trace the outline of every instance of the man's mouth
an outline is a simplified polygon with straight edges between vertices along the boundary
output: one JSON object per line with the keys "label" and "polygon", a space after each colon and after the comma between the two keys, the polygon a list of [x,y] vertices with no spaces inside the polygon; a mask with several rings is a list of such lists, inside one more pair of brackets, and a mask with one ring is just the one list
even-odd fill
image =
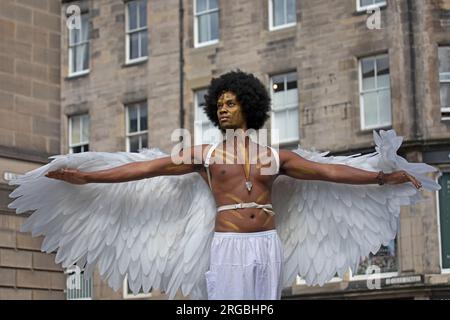
{"label": "man's mouth", "polygon": [[220,122],[224,122],[229,120],[229,117],[221,117],[220,120]]}

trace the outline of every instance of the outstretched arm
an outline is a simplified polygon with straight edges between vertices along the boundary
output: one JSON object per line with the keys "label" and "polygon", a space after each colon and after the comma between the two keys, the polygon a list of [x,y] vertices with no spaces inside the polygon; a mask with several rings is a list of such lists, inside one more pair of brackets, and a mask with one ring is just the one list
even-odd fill
{"label": "outstretched arm", "polygon": [[[180,175],[200,171],[203,165],[199,164],[195,164],[194,157],[197,154],[194,152],[195,148],[202,148],[202,146],[195,146],[191,148],[180,152],[180,155],[183,156],[183,152],[190,152],[190,163],[175,164],[172,160],[170,156],[152,160],[134,162],[130,163],[110,169],[92,172],[83,172],[76,169],[65,168],[55,171],[47,172],[46,177],[65,181],[73,184],[102,183],[114,183],[131,181],[165,175]],[[199,155],[203,154],[200,151]]]}
{"label": "outstretched arm", "polygon": [[[349,166],[338,164],[334,164],[320,163],[307,160],[291,151],[285,150],[280,150],[280,173],[294,178],[308,180],[321,180],[339,183],[356,184],[375,184],[379,182],[377,178],[379,173],[370,171],[363,170]],[[421,188],[421,183],[415,178],[406,172],[404,171],[397,171],[392,173],[385,173],[383,179],[384,183],[389,184],[397,184],[409,182],[413,183],[414,186],[419,189]]]}

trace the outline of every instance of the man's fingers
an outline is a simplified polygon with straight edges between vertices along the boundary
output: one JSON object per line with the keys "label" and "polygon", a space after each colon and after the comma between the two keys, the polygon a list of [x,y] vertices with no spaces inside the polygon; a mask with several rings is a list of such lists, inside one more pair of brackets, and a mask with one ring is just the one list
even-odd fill
{"label": "man's fingers", "polygon": [[419,181],[414,177],[409,175],[411,181],[415,186],[416,188],[420,189],[422,186],[420,182],[421,181]]}
{"label": "man's fingers", "polygon": [[53,171],[48,172],[45,176],[50,178],[63,180],[66,170],[65,168],[61,168],[61,169]]}

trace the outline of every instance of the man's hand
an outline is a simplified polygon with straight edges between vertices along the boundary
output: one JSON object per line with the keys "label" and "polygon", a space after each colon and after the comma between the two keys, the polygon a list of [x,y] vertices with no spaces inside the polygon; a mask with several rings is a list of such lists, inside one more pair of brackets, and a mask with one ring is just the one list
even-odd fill
{"label": "man's hand", "polygon": [[76,169],[65,168],[61,168],[61,169],[55,171],[51,171],[46,174],[45,176],[49,178],[60,180],[73,184],[80,185],[86,184],[88,183],[85,172],[82,172]]}
{"label": "man's hand", "polygon": [[422,184],[414,177],[405,171],[396,171],[389,174],[385,174],[385,180],[386,184],[398,184],[410,182],[418,189],[422,188]]}

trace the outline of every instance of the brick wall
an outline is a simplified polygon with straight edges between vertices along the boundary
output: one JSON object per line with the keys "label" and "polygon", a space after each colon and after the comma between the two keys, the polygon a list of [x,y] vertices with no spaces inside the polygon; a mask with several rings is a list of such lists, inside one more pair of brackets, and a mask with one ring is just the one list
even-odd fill
{"label": "brick wall", "polygon": [[20,174],[33,169],[46,162],[48,156],[59,153],[60,147],[60,37],[60,0],[2,0],[0,4],[0,299],[64,299],[65,277],[60,267],[54,263],[54,256],[40,252],[41,238],[32,238],[30,234],[20,233],[19,228],[24,219],[7,209],[7,205],[10,201],[8,195],[13,189],[7,186],[4,177],[5,172]]}
{"label": "brick wall", "polygon": [[24,156],[28,154],[39,155],[43,159],[50,154],[59,153],[60,117],[60,13],[60,5],[58,0],[18,1],[6,0],[0,2],[0,99],[1,103],[0,114],[0,156],[3,150],[15,150],[15,154]]}
{"label": "brick wall", "polygon": [[65,295],[64,291],[66,283],[66,278],[60,266],[55,263],[55,255],[41,252],[42,237],[32,238],[31,234],[19,232],[20,226],[24,221],[27,215],[16,215],[6,208],[6,204],[7,194],[13,189],[8,187],[0,187],[0,300],[5,299],[64,299]]}
{"label": "brick wall", "polygon": [[[254,73],[268,86],[271,75],[295,70],[298,76],[300,145],[335,152],[352,152],[356,149],[367,151],[373,146],[371,130],[360,130],[360,116],[358,60],[363,57],[385,53],[389,54],[390,67],[393,126],[397,133],[405,137],[406,147],[401,153],[411,161],[421,161],[423,153],[432,148],[448,148],[450,137],[449,122],[440,121],[439,90],[437,67],[437,45],[450,43],[448,16],[449,0],[431,1],[414,1],[392,0],[381,12],[381,30],[369,30],[366,26],[367,14],[356,12],[355,0],[332,1],[297,0],[297,26],[276,31],[268,31],[267,1],[259,0],[239,1],[220,1],[220,40],[218,44],[194,49],[192,1],[185,1],[184,37],[185,63],[185,126],[193,132],[194,110],[194,90],[206,87],[212,77],[237,68]],[[147,62],[131,66],[125,66],[125,14],[123,2],[118,0],[84,1],[83,3],[91,13],[91,70],[88,75],[72,79],[67,79],[67,30],[62,28],[62,151],[67,152],[67,116],[88,111],[91,118],[91,149],[99,151],[116,151],[125,149],[125,103],[147,99],[149,108],[149,145],[168,151],[173,144],[170,140],[170,134],[178,125],[178,95],[179,91],[178,58],[178,0],[149,0],[148,14],[149,28],[149,58]],[[404,274],[419,273],[440,273],[436,202],[435,194],[427,193],[424,204],[402,211],[399,239],[399,272]],[[96,280],[96,297],[120,297]]]}

